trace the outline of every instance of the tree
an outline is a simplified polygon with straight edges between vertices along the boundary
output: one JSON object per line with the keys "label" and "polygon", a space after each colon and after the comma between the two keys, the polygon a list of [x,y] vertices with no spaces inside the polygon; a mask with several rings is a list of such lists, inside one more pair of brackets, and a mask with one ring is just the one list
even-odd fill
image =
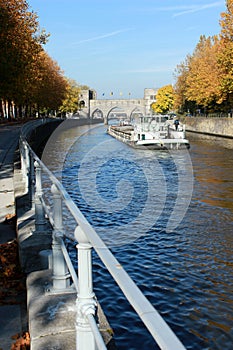
{"label": "tree", "polygon": [[233,39],[233,0],[226,0],[226,9],[227,11],[223,13],[221,13],[221,18],[220,22],[221,28],[221,38],[227,41],[227,42],[231,41],[232,43]]}
{"label": "tree", "polygon": [[218,55],[218,62],[219,68],[221,72],[221,89],[222,93],[226,96],[226,99],[230,106],[233,102],[233,64],[232,66],[233,58],[233,0],[227,0],[226,3],[227,11],[221,14],[221,18],[220,22],[221,28],[221,34],[220,32],[221,42],[220,49]]}
{"label": "tree", "polygon": [[[41,47],[37,37],[34,37],[38,29],[37,16],[32,12],[28,11],[28,6],[25,0],[0,0],[0,48],[1,46],[0,55],[0,96],[12,98],[12,96],[16,91],[14,85],[24,74],[32,62],[34,55],[40,51]],[[17,91],[19,87],[17,83]]]}
{"label": "tree", "polygon": [[191,103],[193,109],[203,107],[207,110],[230,110],[233,102],[233,18],[233,0],[226,0],[226,12],[222,13],[220,22],[221,28],[220,34],[212,37],[206,37],[202,35],[192,55],[188,55],[185,62],[177,67],[177,78],[175,86],[175,106],[181,110],[186,110]]}
{"label": "tree", "polygon": [[81,89],[80,88],[78,84],[73,80],[67,80],[67,87],[65,97],[62,102],[61,107],[60,105],[59,111],[64,112],[72,113],[77,112],[77,111],[79,108],[79,94]]}
{"label": "tree", "polygon": [[39,25],[36,13],[29,11],[28,3],[24,0],[0,0],[0,77],[0,99],[8,106],[12,105],[12,101],[18,105],[20,109],[23,104],[27,103],[28,95],[31,92],[32,82],[35,81],[33,71],[35,65],[35,61],[39,53],[42,49],[41,43],[46,41],[47,36],[43,31],[41,36],[39,33]]}
{"label": "tree", "polygon": [[185,94],[187,89],[187,79],[189,72],[189,63],[191,59],[191,55],[188,55],[185,60],[185,61],[180,64],[176,67],[175,74],[176,82],[174,86],[174,109],[179,111],[182,113],[189,110],[192,111],[193,107],[193,103],[189,101],[188,102]]}
{"label": "tree", "polygon": [[171,110],[173,109],[174,103],[174,91],[172,85],[166,85],[158,90],[156,97],[156,102],[152,104],[152,109],[157,113],[166,113]]}
{"label": "tree", "polygon": [[0,0],[0,100],[3,100],[2,106],[9,106],[16,105],[15,109],[19,111],[21,117],[23,109],[26,117],[29,109],[33,109],[35,105],[48,109],[58,109],[64,97],[66,89],[66,81],[57,63],[52,60],[41,46],[47,42],[48,36],[44,30],[40,32],[37,16],[34,12],[29,10],[28,3],[24,0]]}
{"label": "tree", "polygon": [[65,96],[67,88],[67,82],[63,75],[62,71],[56,62],[50,58],[46,52],[42,51],[39,55],[36,68],[37,74],[37,83],[33,92],[33,100],[35,104],[36,102],[38,112],[40,109],[51,110],[58,110]]}
{"label": "tree", "polygon": [[0,0],[0,103],[0,115],[8,116],[16,110],[18,116],[22,117],[41,112],[47,113],[53,110],[57,111],[62,104],[61,109],[72,112],[78,110],[78,95],[80,87],[75,83],[67,80],[57,63],[45,52],[43,45],[47,42],[48,36],[44,30],[40,31],[39,28],[38,16],[30,9],[26,0]]}
{"label": "tree", "polygon": [[219,40],[217,36],[211,37],[206,38],[205,36],[201,36],[193,55],[189,62],[189,73],[186,80],[186,86],[185,97],[190,101],[195,101],[197,105],[200,105],[206,108],[210,106],[214,103],[218,104],[222,103],[222,93],[220,89],[220,72],[219,67],[217,61],[217,54],[219,50]]}
{"label": "tree", "polygon": [[79,100],[80,91],[83,90],[89,90],[89,86],[85,85],[81,85],[76,82],[76,81],[71,79],[67,79],[66,81],[67,83],[67,87],[65,97],[62,102],[62,104],[59,109],[60,112],[69,113],[74,113],[78,111],[82,106],[80,105],[81,103]]}
{"label": "tree", "polygon": [[218,108],[225,101],[225,95],[222,90],[221,86],[222,76],[222,72],[219,63],[219,55],[221,48],[221,41],[219,36],[207,37],[201,36],[199,41],[192,55],[188,55],[185,62],[178,66],[176,71],[177,75],[177,80],[174,88],[175,92],[175,107],[182,111],[190,111],[195,112],[195,109],[203,108],[206,110],[213,110]]}

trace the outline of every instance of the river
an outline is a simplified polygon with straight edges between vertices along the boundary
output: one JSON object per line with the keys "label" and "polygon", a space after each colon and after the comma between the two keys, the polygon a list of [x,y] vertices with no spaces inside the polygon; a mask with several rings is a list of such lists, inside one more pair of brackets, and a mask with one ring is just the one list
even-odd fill
{"label": "river", "polygon": [[[50,160],[46,162],[62,179],[63,184],[81,210],[138,286],[174,331],[187,349],[229,350],[233,348],[233,234],[232,225],[233,203],[233,140],[208,138],[201,138],[187,134],[191,144],[190,150],[172,152],[162,151],[135,150],[107,135],[105,125],[95,127],[82,127],[66,130],[60,135],[57,149],[49,152]],[[94,290],[114,331],[116,344],[119,349],[158,349],[156,344],[124,297],[122,293],[93,251],[93,268]],[[67,230],[73,230],[70,220],[66,220]],[[70,246],[70,253],[75,261],[76,251]]]}

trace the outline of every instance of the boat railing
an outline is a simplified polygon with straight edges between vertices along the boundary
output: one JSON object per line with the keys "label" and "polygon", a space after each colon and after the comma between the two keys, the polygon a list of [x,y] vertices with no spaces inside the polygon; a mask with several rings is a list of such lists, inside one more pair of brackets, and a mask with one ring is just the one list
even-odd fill
{"label": "boat railing", "polygon": [[[21,134],[20,145],[21,164],[22,174],[26,183],[28,191],[30,195],[31,205],[35,210],[35,232],[39,235],[45,228],[47,218],[52,226],[52,288],[55,293],[65,293],[71,286],[71,279],[75,288],[77,294],[76,313],[76,350],[86,350],[107,349],[96,322],[95,317],[97,307],[95,295],[93,291],[92,268],[91,250],[94,249],[124,294],[126,298],[137,313],[160,348],[168,350],[182,350],[186,349],[165,321],[140,290],[108,248],[98,235],[95,230],[86,219],[63,186],[56,177],[44,164],[31,147],[27,141],[25,129]],[[75,227],[72,238],[77,244],[77,249],[78,271],[76,271],[71,260],[65,244],[66,232],[64,228],[64,208],[69,211],[69,216],[73,217],[75,223]],[[47,183],[45,188],[42,180],[42,172],[46,174],[52,184],[49,190]],[[50,204],[47,203],[44,198],[44,191],[50,199]]]}

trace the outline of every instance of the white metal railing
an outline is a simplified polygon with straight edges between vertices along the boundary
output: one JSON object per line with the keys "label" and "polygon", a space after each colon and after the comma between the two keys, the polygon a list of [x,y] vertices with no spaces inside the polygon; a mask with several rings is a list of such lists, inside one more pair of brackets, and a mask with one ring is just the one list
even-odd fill
{"label": "white metal railing", "polygon": [[[80,350],[89,349],[87,350],[106,349],[105,345],[95,320],[97,304],[93,290],[92,273],[91,248],[95,249],[98,255],[112,276],[155,340],[161,349],[172,350],[184,350],[185,348],[178,338],[129,276],[126,272],[123,267],[116,259],[83,215],[71,198],[62,185],[54,175],[43,163],[31,148],[27,141],[25,127],[21,135],[20,144],[21,164],[23,176],[27,182],[31,203],[35,208],[35,227],[38,234],[43,231],[46,222],[45,215],[49,220],[53,228],[52,239],[52,287],[54,291],[61,293],[65,292],[70,286],[70,280],[71,278],[77,291],[76,341],[76,349]],[[78,269],[78,278],[64,243],[65,234],[63,226],[63,205],[65,205],[76,222],[76,226],[73,239],[78,242],[77,247]],[[51,188],[52,206],[44,202],[41,174],[42,170],[46,173],[52,184]]]}

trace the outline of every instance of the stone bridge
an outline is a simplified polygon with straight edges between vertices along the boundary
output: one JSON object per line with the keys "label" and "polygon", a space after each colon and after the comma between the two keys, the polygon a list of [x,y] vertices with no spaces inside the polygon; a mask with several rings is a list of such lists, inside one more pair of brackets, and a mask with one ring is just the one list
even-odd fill
{"label": "stone bridge", "polygon": [[104,119],[105,124],[108,124],[108,121],[114,113],[114,118],[118,118],[123,116],[124,114],[125,118],[130,119],[133,113],[149,114],[151,109],[151,104],[156,101],[156,94],[157,90],[156,89],[144,89],[144,98],[140,99],[96,99],[96,95],[95,91],[91,90],[81,90],[79,97],[80,105],[82,113],[85,113],[87,117],[92,118],[100,118]]}
{"label": "stone bridge", "polygon": [[142,99],[134,100],[124,99],[120,99],[118,100],[91,100],[90,103],[90,117],[94,119],[97,114],[97,117],[100,116],[104,119],[105,124],[107,124],[111,116],[111,114],[114,114],[114,118],[117,118],[123,114],[126,115],[126,119],[130,119],[132,114],[135,112],[139,112],[144,114],[146,113],[144,100]]}

